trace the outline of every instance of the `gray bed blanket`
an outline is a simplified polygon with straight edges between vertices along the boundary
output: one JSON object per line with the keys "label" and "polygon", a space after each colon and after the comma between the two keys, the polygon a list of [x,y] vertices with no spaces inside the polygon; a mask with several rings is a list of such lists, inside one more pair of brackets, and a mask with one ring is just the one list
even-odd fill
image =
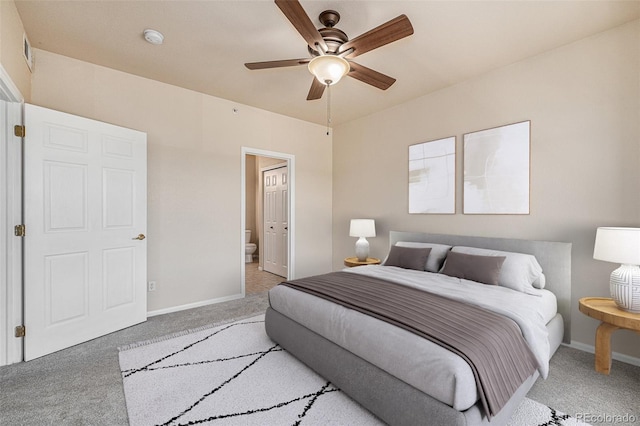
{"label": "gray bed blanket", "polygon": [[436,343],[458,355],[470,365],[475,377],[481,402],[486,413],[489,418],[498,413],[519,386],[537,370],[537,363],[518,326],[513,320],[476,306],[377,278],[341,272],[326,274],[289,281],[281,284],[331,301],[398,326]]}

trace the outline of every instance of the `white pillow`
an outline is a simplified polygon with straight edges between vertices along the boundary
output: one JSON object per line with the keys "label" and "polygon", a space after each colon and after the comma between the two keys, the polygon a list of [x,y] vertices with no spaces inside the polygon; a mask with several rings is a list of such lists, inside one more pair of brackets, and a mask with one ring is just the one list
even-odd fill
{"label": "white pillow", "polygon": [[425,270],[431,272],[439,272],[448,253],[452,246],[432,243],[412,242],[400,241],[395,244],[396,246],[416,248],[431,248],[431,251],[427,259]]}
{"label": "white pillow", "polygon": [[534,284],[537,280],[539,285],[544,286],[544,277],[542,269],[534,255],[510,252],[462,246],[454,246],[451,251],[470,254],[489,256],[505,256],[506,258],[503,264],[498,281],[498,285],[516,290],[517,291],[524,292]]}
{"label": "white pillow", "polygon": [[532,286],[538,289],[544,289],[544,288],[546,284],[546,278],[544,274],[542,272],[539,277],[532,283]]}

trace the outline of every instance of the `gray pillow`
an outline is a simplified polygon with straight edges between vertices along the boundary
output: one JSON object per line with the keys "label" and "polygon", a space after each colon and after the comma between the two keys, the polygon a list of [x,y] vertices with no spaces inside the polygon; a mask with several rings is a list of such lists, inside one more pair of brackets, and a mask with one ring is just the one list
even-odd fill
{"label": "gray pillow", "polygon": [[415,242],[399,241],[394,245],[399,246],[417,248],[432,248],[426,263],[425,270],[431,272],[439,272],[442,267],[447,254],[453,246],[433,243]]}
{"label": "gray pillow", "polygon": [[542,282],[542,268],[539,264],[535,256],[528,254],[462,246],[456,246],[452,248],[452,252],[456,252],[470,254],[488,256],[504,256],[506,259],[502,267],[498,285],[522,292],[526,292],[537,281],[538,287]]}
{"label": "gray pillow", "polygon": [[407,269],[412,269],[422,271],[424,271],[428,256],[431,251],[431,248],[415,248],[396,246],[395,245],[391,247],[388,257],[385,262],[385,266],[395,266]]}
{"label": "gray pillow", "polygon": [[492,285],[498,285],[499,278],[501,269],[506,257],[502,256],[484,256],[461,253],[452,251],[448,254],[443,268],[441,273],[450,276]]}

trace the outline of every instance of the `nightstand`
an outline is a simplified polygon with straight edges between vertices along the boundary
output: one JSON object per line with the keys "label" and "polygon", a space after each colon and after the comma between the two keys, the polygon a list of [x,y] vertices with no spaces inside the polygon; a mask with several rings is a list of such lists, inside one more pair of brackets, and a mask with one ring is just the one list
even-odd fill
{"label": "nightstand", "polygon": [[364,261],[358,261],[357,257],[349,257],[344,259],[344,265],[348,267],[351,267],[367,265],[373,265],[380,264],[382,260],[375,258],[368,258]]}
{"label": "nightstand", "polygon": [[612,333],[619,329],[628,329],[640,333],[640,314],[635,314],[619,309],[612,298],[594,297],[586,297],[579,300],[579,310],[584,314],[588,316],[601,321],[601,323],[597,329],[595,343],[595,370],[600,373],[609,375],[611,367],[611,345],[610,341]]}

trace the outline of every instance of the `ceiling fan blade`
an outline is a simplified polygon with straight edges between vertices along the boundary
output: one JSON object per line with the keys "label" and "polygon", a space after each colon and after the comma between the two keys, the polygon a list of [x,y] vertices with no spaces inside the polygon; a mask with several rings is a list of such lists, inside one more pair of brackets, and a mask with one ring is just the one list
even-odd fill
{"label": "ceiling fan blade", "polygon": [[328,48],[323,38],[301,5],[297,0],[275,0],[276,4],[291,23],[302,36],[309,46],[317,50],[316,45],[319,45],[323,52],[327,52]]}
{"label": "ceiling fan blade", "polygon": [[393,42],[413,34],[414,30],[407,16],[403,14],[353,39],[345,43],[340,47],[339,52],[343,52],[354,47],[354,51],[346,56],[346,58],[353,58],[369,51]]}
{"label": "ceiling fan blade", "polygon": [[395,83],[396,79],[351,61],[350,62],[350,71],[347,75],[363,82],[369,84],[382,90],[385,90]]}
{"label": "ceiling fan blade", "polygon": [[300,59],[296,59],[282,60],[259,62],[245,63],[246,67],[251,70],[263,69],[274,68],[295,66],[302,65],[306,64],[310,62],[311,58],[304,58]]}
{"label": "ceiling fan blade", "polygon": [[312,84],[307,97],[307,100],[316,100],[321,98],[326,87],[327,86],[321,83],[314,77],[312,83]]}

